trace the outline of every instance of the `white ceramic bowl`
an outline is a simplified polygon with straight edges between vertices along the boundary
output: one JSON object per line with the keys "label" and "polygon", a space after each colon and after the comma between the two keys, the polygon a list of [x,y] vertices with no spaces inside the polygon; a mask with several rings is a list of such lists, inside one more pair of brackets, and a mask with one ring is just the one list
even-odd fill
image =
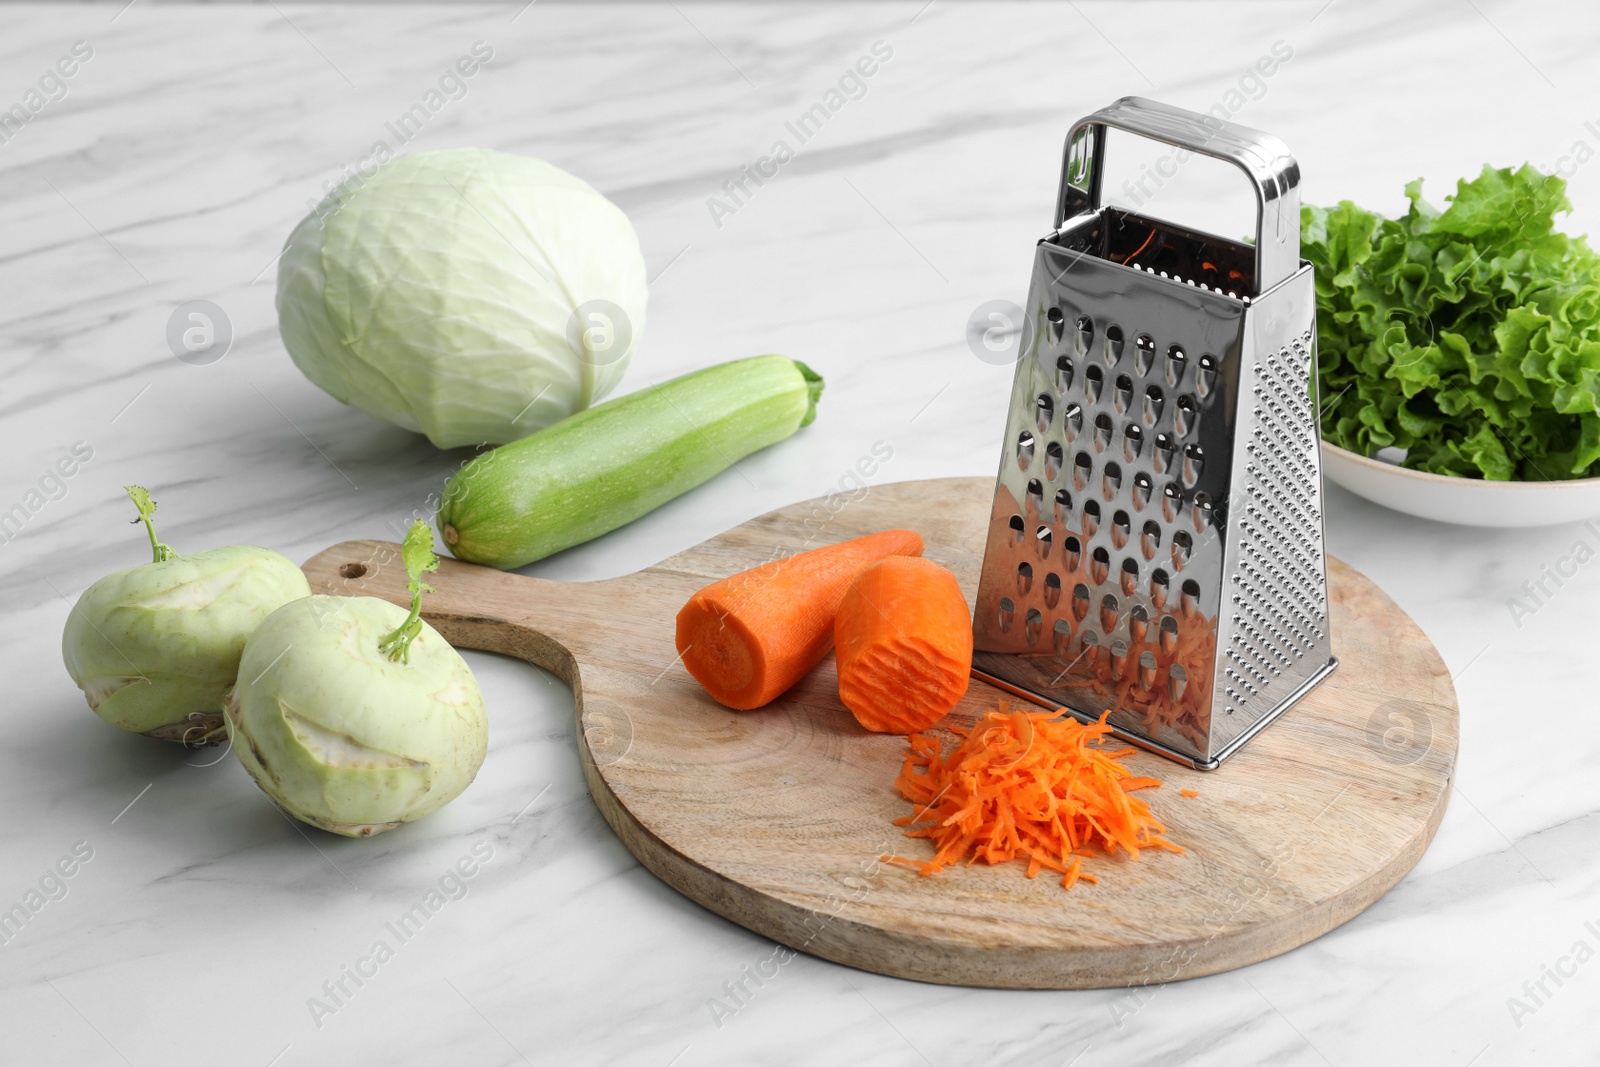
{"label": "white ceramic bowl", "polygon": [[1600,516],[1600,478],[1545,482],[1505,482],[1453,477],[1407,469],[1352,453],[1323,441],[1322,446],[1324,476],[1359,496],[1407,514],[1437,521],[1484,527],[1530,527],[1576,522]]}

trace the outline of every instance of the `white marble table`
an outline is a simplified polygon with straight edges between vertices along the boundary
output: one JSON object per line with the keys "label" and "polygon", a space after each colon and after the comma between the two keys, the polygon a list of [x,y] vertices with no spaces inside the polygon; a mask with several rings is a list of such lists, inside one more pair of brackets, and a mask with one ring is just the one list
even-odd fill
{"label": "white marble table", "polygon": [[[1113,991],[1016,993],[922,986],[798,957],[719,1027],[707,1003],[773,946],[678,896],[634,862],[595,812],[575,760],[571,694],[551,677],[517,663],[469,653],[491,706],[493,746],[478,781],[459,801],[421,824],[362,843],[301,830],[275,811],[224,749],[193,754],[111,730],[90,714],[59,663],[59,635],[72,599],[97,576],[143,558],[120,485],[141,481],[160,498],[163,536],[181,549],[252,541],[303,559],[338,539],[395,535],[459,459],[333,402],[296,372],[277,339],[271,265],[287,232],[314,199],[478,40],[494,57],[406,148],[483,145],[542,156],[588,179],[632,214],[654,278],[646,341],[623,386],[629,390],[711,361],[776,350],[810,362],[829,378],[819,421],[802,436],[628,528],[529,569],[550,578],[595,578],[629,572],[777,505],[827,492],[875,440],[893,447],[879,481],[992,472],[1011,371],[974,359],[963,337],[968,314],[985,300],[1023,298],[1033,242],[1049,221],[1063,132],[1076,116],[1133,91],[1202,110],[1219,103],[1295,148],[1311,199],[1397,209],[1406,180],[1426,175],[1435,200],[1486,160],[1557,166],[1600,117],[1595,8],[1580,1],[1173,3],[975,6],[911,1],[871,6],[491,6],[0,6],[0,107],[9,107],[84,41],[41,110],[0,144],[0,511],[21,500],[77,441],[93,454],[0,550],[0,641],[12,687],[0,703],[0,910],[22,900],[61,857],[93,854],[0,950],[0,1061],[31,1064],[714,1063],[1470,1064],[1591,1062],[1600,972],[1600,738],[1588,596],[1600,593],[1600,567],[1581,567],[1532,617],[1514,618],[1507,600],[1593,534],[1576,526],[1519,532],[1433,526],[1329,490],[1332,549],[1384,585],[1430,634],[1457,675],[1464,721],[1457,792],[1435,843],[1415,871],[1367,913],[1311,945],[1246,970],[1162,988],[1138,1001]],[[877,41],[893,55],[765,187],[719,221],[706,206],[727,178],[757,159]],[[490,854],[458,898],[326,1014],[311,1008],[462,855]],[[191,298],[215,301],[232,320],[233,350],[210,367],[180,363],[163,339],[169,312]],[[1576,169],[1570,229],[1600,232],[1600,165]],[[1293,55],[1257,83],[1240,77],[1278,41]]]}

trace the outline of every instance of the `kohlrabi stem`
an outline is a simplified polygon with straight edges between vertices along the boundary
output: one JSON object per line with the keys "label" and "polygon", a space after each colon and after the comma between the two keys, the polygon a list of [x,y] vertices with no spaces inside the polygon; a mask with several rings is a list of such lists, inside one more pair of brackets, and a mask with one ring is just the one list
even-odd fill
{"label": "kohlrabi stem", "polygon": [[420,613],[421,609],[422,589],[427,587],[414,581],[409,586],[413,593],[410,611],[406,620],[395,630],[385,635],[380,639],[379,650],[394,662],[409,663],[409,645],[421,630]]}
{"label": "kohlrabi stem", "polygon": [[423,574],[437,570],[439,562],[433,548],[432,532],[425,520],[417,519],[407,534],[401,549],[408,576],[408,588],[412,595],[410,611],[405,621],[397,628],[380,639],[378,650],[394,662],[409,663],[409,645],[422,630],[421,607],[424,593],[433,591],[431,587],[422,581]]}
{"label": "kohlrabi stem", "polygon": [[163,562],[177,558],[178,553],[168,546],[158,540],[153,525],[152,517],[157,507],[156,502],[152,500],[147,490],[140,486],[124,486],[125,490],[138,509],[139,515],[133,522],[143,522],[147,530],[152,549],[154,562]]}

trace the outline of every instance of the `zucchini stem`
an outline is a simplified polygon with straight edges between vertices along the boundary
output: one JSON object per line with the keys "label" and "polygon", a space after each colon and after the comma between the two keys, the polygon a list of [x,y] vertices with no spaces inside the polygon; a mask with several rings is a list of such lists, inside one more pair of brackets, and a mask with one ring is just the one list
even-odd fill
{"label": "zucchini stem", "polygon": [[816,408],[825,383],[821,375],[804,363],[795,359],[794,365],[800,372],[806,383],[808,398],[808,408],[800,424],[801,428],[810,424],[816,419]]}

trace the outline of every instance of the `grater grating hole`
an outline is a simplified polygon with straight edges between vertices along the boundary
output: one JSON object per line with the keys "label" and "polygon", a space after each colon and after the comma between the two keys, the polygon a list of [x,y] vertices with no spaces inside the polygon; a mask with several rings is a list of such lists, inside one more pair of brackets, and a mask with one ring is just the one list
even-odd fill
{"label": "grater grating hole", "polygon": [[1142,407],[1142,419],[1148,425],[1154,426],[1160,419],[1164,408],[1164,393],[1159,385],[1152,384],[1146,387]]}
{"label": "grater grating hole", "polygon": [[1132,499],[1135,510],[1143,510],[1149,503],[1153,490],[1153,482],[1149,475],[1143,471],[1139,471],[1134,475],[1132,491]]}
{"label": "grater grating hole", "polygon": [[1062,355],[1057,358],[1056,365],[1055,388],[1058,393],[1063,394],[1070,388],[1073,380],[1074,365],[1072,359],[1066,355]]}
{"label": "grater grating hole", "polygon": [[1180,612],[1187,617],[1191,617],[1197,613],[1201,592],[1198,582],[1193,579],[1187,579],[1182,583],[1180,595]]}
{"label": "grater grating hole", "polygon": [[1030,515],[1039,515],[1042,509],[1043,495],[1043,485],[1035,479],[1028,482],[1025,494],[1025,507]]}
{"label": "grater grating hole", "polygon": [[1169,596],[1170,578],[1165,569],[1157,568],[1152,574],[1149,586],[1151,601],[1158,610],[1164,609]]}
{"label": "grater grating hole", "polygon": [[1081,543],[1077,537],[1069,535],[1063,539],[1063,551],[1062,566],[1068,571],[1077,571],[1081,563]]}
{"label": "grater grating hole", "polygon": [[1032,588],[1033,578],[1033,569],[1030,563],[1023,562],[1018,565],[1017,575],[1018,595],[1026,597]]}
{"label": "grater grating hole", "polygon": [[1061,341],[1064,330],[1064,315],[1059,307],[1051,306],[1047,312],[1049,342],[1052,346],[1057,344]]}
{"label": "grater grating hole", "polygon": [[1033,459],[1035,440],[1033,434],[1024,430],[1019,436],[1017,446],[1017,459],[1020,469],[1027,470]]}
{"label": "grater grating hole", "polygon": [[1117,628],[1119,621],[1119,603],[1116,596],[1108,593],[1102,597],[1100,609],[1099,619],[1102,630],[1109,633]]}
{"label": "grater grating hole", "polygon": [[1186,486],[1192,487],[1198,482],[1203,470],[1205,458],[1205,451],[1199,443],[1191,443],[1183,449],[1182,480]]}
{"label": "grater grating hole", "polygon": [[1023,516],[1014,514],[1009,521],[1009,526],[1012,533],[1013,544],[1020,545],[1024,536],[1025,528],[1025,522]]}
{"label": "grater grating hole", "polygon": [[1120,587],[1124,596],[1131,597],[1135,596],[1138,590],[1139,578],[1139,565],[1133,557],[1125,557],[1122,563],[1120,571]]}
{"label": "grater grating hole", "polygon": [[1196,392],[1201,397],[1206,397],[1214,387],[1218,374],[1218,362],[1215,356],[1208,354],[1201,356],[1198,362],[1196,374]]}
{"label": "grater grating hole", "polygon": [[1094,549],[1091,554],[1090,575],[1091,583],[1097,586],[1102,585],[1107,581],[1110,571],[1110,559],[1108,550],[1102,546]]}
{"label": "grater grating hole", "polygon": [[1131,521],[1126,511],[1118,510],[1113,515],[1110,527],[1110,534],[1113,548],[1119,550],[1125,547],[1128,542],[1131,530]]}
{"label": "grater grating hole", "polygon": [[1093,323],[1088,316],[1079,316],[1075,324],[1076,330],[1074,338],[1074,351],[1080,357],[1088,353],[1092,344],[1094,333]]}
{"label": "grater grating hole", "polygon": [[1083,392],[1086,402],[1091,405],[1098,403],[1104,386],[1104,373],[1098,366],[1090,365],[1085,370],[1083,376]]}
{"label": "grater grating hole", "polygon": [[1140,546],[1141,553],[1146,560],[1153,560],[1158,552],[1161,542],[1161,525],[1153,520],[1148,520],[1143,524]]}
{"label": "grater grating hole", "polygon": [[1122,470],[1119,464],[1112,462],[1105,465],[1102,483],[1102,496],[1108,501],[1113,500],[1120,490],[1122,479]]}
{"label": "grater grating hole", "polygon": [[1041,394],[1036,398],[1035,411],[1035,420],[1037,428],[1040,434],[1044,434],[1049,431],[1054,415],[1054,402],[1051,397],[1046,394]]}
{"label": "grater grating hole", "polygon": [[1043,626],[1043,615],[1038,609],[1029,608],[1025,615],[1025,622],[1024,635],[1026,642],[1030,645],[1036,644],[1042,632]]}
{"label": "grater grating hole", "polygon": [[1002,632],[1009,632],[1015,617],[1015,603],[1008,597],[1002,597],[999,602],[997,617],[998,628]]}
{"label": "grater grating hole", "polygon": [[1071,624],[1065,619],[1056,619],[1053,628],[1053,652],[1057,659],[1066,661],[1070,655],[1071,635]]}
{"label": "grater grating hole", "polygon": [[1050,527],[1046,525],[1039,525],[1035,532],[1035,539],[1038,552],[1041,559],[1049,559],[1052,544],[1052,533]]}
{"label": "grater grating hole", "polygon": [[1193,539],[1188,532],[1179,529],[1173,536],[1171,554],[1171,559],[1175,569],[1181,571],[1191,558],[1193,546]]}
{"label": "grater grating hole", "polygon": [[1150,690],[1154,685],[1157,678],[1157,659],[1151,651],[1142,651],[1138,657],[1139,673],[1139,687],[1144,690]]}
{"label": "grater grating hole", "polygon": [[1119,374],[1115,380],[1113,395],[1113,404],[1115,412],[1119,415],[1125,415],[1132,403],[1134,388],[1131,377],[1126,374]]}
{"label": "grater grating hole", "polygon": [[1213,518],[1214,508],[1212,499],[1208,493],[1202,491],[1196,493],[1193,500],[1191,513],[1192,523],[1197,533],[1203,532],[1210,524]]}
{"label": "grater grating hole", "polygon": [[1045,478],[1049,481],[1054,481],[1059,477],[1064,461],[1064,451],[1062,446],[1059,442],[1051,441],[1046,448]]}
{"label": "grater grating hole", "polygon": [[1137,461],[1141,453],[1143,441],[1143,431],[1137,424],[1130,424],[1124,428],[1123,441],[1123,455],[1125,460],[1132,463]]}
{"label": "grater grating hole", "polygon": [[1129,611],[1129,633],[1133,641],[1138,644],[1144,644],[1148,635],[1148,612],[1142,604],[1135,604]]}
{"label": "grater grating hole", "polygon": [[1083,409],[1077,402],[1069,402],[1063,412],[1063,428],[1065,439],[1069,442],[1074,441],[1080,434],[1082,429]]}
{"label": "grater grating hole", "polygon": [[1126,676],[1128,669],[1129,647],[1125,641],[1118,640],[1113,642],[1110,647],[1112,670],[1112,677],[1114,681],[1120,681]]}
{"label": "grater grating hole", "polygon": [[1115,366],[1122,358],[1124,347],[1124,338],[1122,329],[1117,325],[1113,324],[1107,326],[1105,333],[1105,342],[1103,350],[1104,360],[1108,366]]}
{"label": "grater grating hole", "polygon": [[1082,492],[1087,489],[1092,475],[1093,461],[1088,452],[1080,451],[1074,456],[1073,487],[1076,491]]}
{"label": "grater grating hole", "polygon": [[1072,598],[1072,613],[1076,621],[1081,622],[1088,616],[1090,594],[1087,585],[1079,582],[1074,588]]}
{"label": "grater grating hole", "polygon": [[1194,397],[1185,394],[1178,397],[1175,403],[1174,420],[1174,428],[1177,435],[1181,437],[1186,436],[1193,430],[1198,420],[1198,410]]}
{"label": "grater grating hole", "polygon": [[1084,502],[1082,509],[1082,533],[1085,540],[1092,539],[1098,530],[1101,517],[1101,511],[1098,502],[1091,499]]}
{"label": "grater grating hole", "polygon": [[1175,483],[1169,483],[1163,488],[1162,501],[1162,510],[1163,518],[1169,522],[1174,522],[1181,513],[1184,499],[1182,487]]}
{"label": "grater grating hole", "polygon": [[1140,334],[1135,340],[1135,358],[1134,369],[1136,374],[1142,376],[1148,373],[1154,361],[1156,348],[1154,340],[1147,334]]}
{"label": "grater grating hole", "polygon": [[1092,443],[1096,452],[1104,452],[1109,445],[1114,433],[1114,423],[1110,413],[1102,412],[1095,417]]}
{"label": "grater grating hole", "polygon": [[1063,488],[1056,493],[1054,499],[1054,520],[1060,524],[1065,524],[1070,514],[1072,506],[1072,498],[1068,490]]}
{"label": "grater grating hole", "polygon": [[1165,473],[1170,470],[1177,451],[1177,445],[1174,439],[1165,432],[1160,432],[1155,435],[1152,459],[1152,466],[1157,473]]}
{"label": "grater grating hole", "polygon": [[1177,619],[1169,614],[1162,617],[1158,627],[1158,642],[1163,654],[1171,655],[1176,647],[1179,634],[1179,625]]}
{"label": "grater grating hole", "polygon": [[1168,350],[1165,365],[1165,379],[1169,386],[1175,387],[1181,382],[1187,362],[1187,355],[1181,346],[1174,344]]}
{"label": "grater grating hole", "polygon": [[1058,604],[1060,599],[1062,586],[1061,578],[1056,574],[1052,572],[1046,574],[1044,581],[1044,600],[1047,608],[1054,609]]}

